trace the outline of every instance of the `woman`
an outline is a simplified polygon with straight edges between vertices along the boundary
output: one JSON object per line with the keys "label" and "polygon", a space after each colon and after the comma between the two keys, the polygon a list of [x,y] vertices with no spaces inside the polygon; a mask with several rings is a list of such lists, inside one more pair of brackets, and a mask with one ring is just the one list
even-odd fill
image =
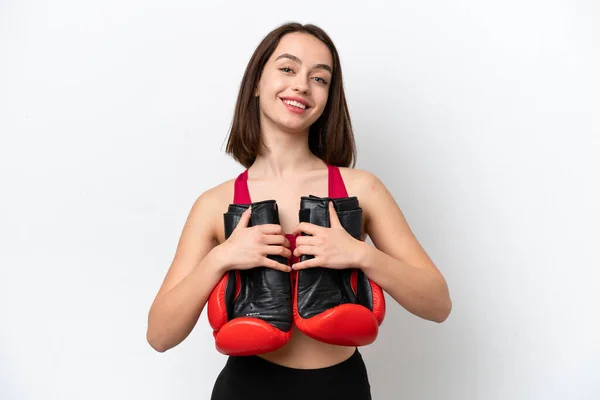
{"label": "woman", "polygon": [[[424,319],[442,323],[451,311],[451,301],[445,280],[414,236],[396,203],[382,182],[371,173],[354,169],[355,145],[343,87],[339,56],[330,38],[317,26],[292,23],[277,28],[263,39],[250,61],[243,78],[226,152],[248,169],[239,176],[201,194],[194,204],[184,227],[173,262],[150,310],[147,338],[152,347],[162,353],[183,341],[193,329],[213,290],[226,271],[266,266],[288,272],[319,266],[335,269],[359,268],[405,309]],[[280,349],[256,356],[230,357],[214,386],[213,399],[285,398],[314,400],[339,398],[370,399],[370,389],[365,366],[356,347],[325,344],[294,329],[290,341]],[[321,229],[315,225],[297,222],[300,198],[310,194],[327,198],[333,178],[350,194],[357,197],[363,210],[363,232],[371,238],[374,247],[352,237],[343,229]],[[248,228],[249,210],[245,213],[233,234],[225,240],[223,213],[234,199],[249,200],[254,201],[275,199],[279,208],[280,227]],[[291,260],[288,265],[266,258],[270,254],[280,254]],[[310,261],[298,262],[302,254],[314,255]],[[299,236],[303,232],[312,236]]]}

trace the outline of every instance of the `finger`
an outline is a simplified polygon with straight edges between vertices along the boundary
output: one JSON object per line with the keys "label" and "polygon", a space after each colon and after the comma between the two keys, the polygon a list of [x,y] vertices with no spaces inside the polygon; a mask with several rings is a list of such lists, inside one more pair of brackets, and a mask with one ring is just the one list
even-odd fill
{"label": "finger", "polygon": [[314,224],[309,223],[305,222],[301,222],[293,229],[292,233],[293,235],[297,235],[301,233],[305,233],[311,235],[317,235],[323,228]]}
{"label": "finger", "polygon": [[315,246],[321,244],[322,242],[322,238],[313,236],[298,236],[296,239],[296,246],[305,245]]}
{"label": "finger", "polygon": [[282,256],[286,258],[290,258],[292,254],[291,255],[291,250],[285,247],[276,245],[266,245],[263,250],[263,254],[268,255],[273,255]]}
{"label": "finger", "polygon": [[314,246],[306,245],[299,245],[301,246],[296,246],[296,249],[294,250],[294,254],[297,258],[303,255],[316,255],[318,248]]}
{"label": "finger", "polygon": [[283,264],[271,259],[267,257],[265,257],[263,261],[263,265],[266,267],[286,272],[290,272],[291,271],[291,267],[286,264]]}
{"label": "finger", "polygon": [[332,201],[330,201],[329,204],[329,212],[330,226],[333,228],[338,228],[342,226],[334,206]]}
{"label": "finger", "polygon": [[245,228],[247,228],[251,217],[251,207],[247,208],[242,214],[238,223],[235,229],[235,230]]}
{"label": "finger", "polygon": [[260,232],[267,235],[282,235],[283,231],[281,226],[277,224],[263,224],[259,225],[255,225],[255,229],[256,229]]}
{"label": "finger", "polygon": [[262,237],[263,239],[263,243],[270,245],[281,245],[287,247],[289,247],[289,242],[285,236],[276,234],[266,234]]}
{"label": "finger", "polygon": [[300,270],[309,268],[318,267],[319,266],[319,262],[317,258],[313,258],[297,263],[293,264],[292,267],[293,270]]}

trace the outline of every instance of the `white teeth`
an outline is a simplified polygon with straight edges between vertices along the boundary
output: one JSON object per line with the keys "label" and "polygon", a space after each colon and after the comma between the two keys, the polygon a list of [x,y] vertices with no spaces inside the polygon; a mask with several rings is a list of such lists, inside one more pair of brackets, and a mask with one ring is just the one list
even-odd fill
{"label": "white teeth", "polygon": [[284,103],[297,107],[302,109],[306,109],[306,106],[303,104],[296,101],[290,100],[283,100]]}

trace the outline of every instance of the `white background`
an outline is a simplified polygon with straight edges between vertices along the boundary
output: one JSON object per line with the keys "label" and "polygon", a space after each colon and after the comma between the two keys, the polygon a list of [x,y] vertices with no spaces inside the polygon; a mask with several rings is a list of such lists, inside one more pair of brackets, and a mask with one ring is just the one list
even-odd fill
{"label": "white background", "polygon": [[332,37],[339,49],[359,153],[357,167],[377,174],[392,192],[417,236],[449,282],[454,309],[446,323],[438,324],[419,319],[388,299],[389,312],[377,342],[362,351],[369,369],[374,399],[458,399],[462,400],[551,399],[600,399],[599,265],[600,81],[600,7],[596,1],[491,1],[299,2],[229,2],[113,0],[98,2],[56,0],[52,2],[1,0],[0,9],[0,398],[9,400],[176,399],[208,399],[214,381],[226,358],[216,352],[205,313],[186,342],[163,354],[153,351],[145,340],[147,311],[170,263],[185,219],[194,200],[205,190],[235,176],[243,170],[223,153],[241,77],[254,48],[268,31],[289,20],[321,25]]}

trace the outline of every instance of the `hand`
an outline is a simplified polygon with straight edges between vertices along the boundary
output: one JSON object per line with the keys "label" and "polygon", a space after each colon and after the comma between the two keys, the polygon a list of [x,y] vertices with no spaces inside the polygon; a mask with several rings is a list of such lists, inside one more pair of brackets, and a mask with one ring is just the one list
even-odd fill
{"label": "hand", "polygon": [[350,235],[342,226],[331,200],[329,206],[330,223],[331,227],[327,228],[304,222],[297,225],[293,232],[295,235],[303,232],[313,236],[298,236],[296,239],[296,248],[293,254],[297,257],[304,255],[312,255],[316,257],[292,265],[292,269],[297,270],[314,267],[324,267],[334,269],[342,269],[358,267],[358,250],[362,243]]}
{"label": "hand", "polygon": [[288,239],[286,238],[280,225],[274,224],[268,224],[258,225],[248,228],[251,214],[251,207],[242,214],[241,218],[236,227],[228,239],[221,244],[222,250],[222,259],[225,264],[225,269],[244,270],[262,266],[288,272],[292,269],[286,264],[282,264],[267,257],[269,255],[275,255],[291,258],[290,244]]}

